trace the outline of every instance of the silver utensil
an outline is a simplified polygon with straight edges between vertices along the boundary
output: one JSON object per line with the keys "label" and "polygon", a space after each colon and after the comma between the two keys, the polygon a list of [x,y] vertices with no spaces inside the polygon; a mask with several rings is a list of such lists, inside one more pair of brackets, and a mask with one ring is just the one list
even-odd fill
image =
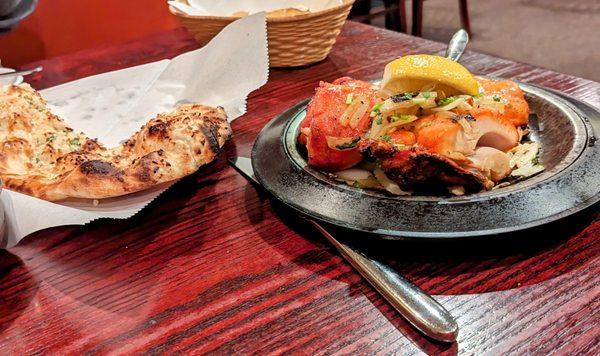
{"label": "silver utensil", "polygon": [[445,56],[450,59],[454,61],[458,61],[462,55],[468,43],[469,39],[468,32],[463,29],[459,29],[453,36],[450,41],[446,50]]}
{"label": "silver utensil", "polygon": [[15,71],[12,72],[0,73],[0,78],[6,77],[21,76],[29,75],[38,72],[42,71],[44,69],[40,66],[34,68],[29,70]]}
{"label": "silver utensil", "polygon": [[[449,312],[434,299],[418,287],[381,262],[367,256],[350,246],[338,240],[328,232],[328,230],[315,220],[303,217],[323,235],[358,272],[407,320],[417,329],[427,336],[440,341],[451,342],[456,340],[458,333],[458,326],[455,320]],[[230,164],[239,172],[248,179],[260,186],[254,175],[254,172],[250,158],[241,157],[228,160]]]}

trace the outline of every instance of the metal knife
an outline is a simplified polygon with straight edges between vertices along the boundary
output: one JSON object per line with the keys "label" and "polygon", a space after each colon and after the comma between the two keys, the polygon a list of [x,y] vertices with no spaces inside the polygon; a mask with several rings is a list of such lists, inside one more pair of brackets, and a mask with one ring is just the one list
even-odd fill
{"label": "metal knife", "polygon": [[8,77],[23,76],[32,74],[38,72],[42,71],[44,69],[40,66],[39,66],[29,70],[16,71],[10,72],[0,73],[0,78],[4,77]]}
{"label": "metal knife", "polygon": [[[369,257],[345,243],[338,240],[328,232],[326,228],[316,221],[309,218],[303,217],[323,235],[356,270],[410,323],[425,335],[437,340],[447,342],[454,342],[458,335],[458,325],[450,313],[434,299],[418,287],[400,275],[393,269],[381,262]],[[230,164],[245,177],[260,187],[260,184],[254,175],[251,159],[246,157],[237,157],[229,160]]]}

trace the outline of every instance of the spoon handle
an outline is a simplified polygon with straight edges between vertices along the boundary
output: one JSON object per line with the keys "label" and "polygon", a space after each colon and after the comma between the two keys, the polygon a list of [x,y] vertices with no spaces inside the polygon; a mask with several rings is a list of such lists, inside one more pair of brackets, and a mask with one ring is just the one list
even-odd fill
{"label": "spoon handle", "polygon": [[460,29],[454,34],[449,43],[446,52],[445,56],[450,59],[454,61],[458,61],[462,55],[466,47],[469,40],[469,35],[464,29]]}
{"label": "spoon handle", "polygon": [[455,320],[449,312],[434,299],[418,287],[384,264],[365,256],[360,252],[333,237],[322,225],[311,219],[307,219],[342,255],[374,288],[378,290],[393,307],[408,321],[421,332],[434,339],[445,342],[454,342],[458,334],[458,326]]}

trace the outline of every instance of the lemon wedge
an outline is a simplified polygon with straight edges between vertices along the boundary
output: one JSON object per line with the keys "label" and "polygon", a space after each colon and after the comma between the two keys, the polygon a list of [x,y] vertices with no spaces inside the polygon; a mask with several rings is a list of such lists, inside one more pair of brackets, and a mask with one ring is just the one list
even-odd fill
{"label": "lemon wedge", "polygon": [[480,88],[479,84],[472,74],[462,65],[445,57],[430,55],[408,55],[397,59],[387,64],[384,71],[381,87],[394,93],[400,93],[420,91],[425,87],[432,84],[436,84],[435,90],[443,90],[447,96],[463,94],[472,95],[476,95],[480,93]]}

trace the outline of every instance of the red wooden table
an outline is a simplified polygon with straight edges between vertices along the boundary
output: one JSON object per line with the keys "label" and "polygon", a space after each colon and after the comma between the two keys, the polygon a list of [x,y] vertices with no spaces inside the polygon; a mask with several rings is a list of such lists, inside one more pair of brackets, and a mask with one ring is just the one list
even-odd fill
{"label": "red wooden table", "polygon": [[[598,206],[543,228],[497,237],[445,243],[412,243],[354,239],[441,301],[459,321],[460,333],[457,344],[445,344],[426,339],[410,327],[314,230],[271,201],[225,163],[225,156],[249,155],[254,138],[266,122],[298,100],[310,96],[319,80],[332,80],[345,74],[368,80],[379,77],[386,61],[406,53],[441,53],[444,45],[349,22],[329,58],[318,64],[297,70],[273,70],[269,83],[249,97],[248,113],[233,123],[235,136],[218,162],[177,183],[135,218],[120,221],[101,220],[84,227],[54,228],[31,235],[14,248],[0,253],[0,349],[2,353],[150,352],[278,353],[287,351],[303,353],[466,353],[545,353],[558,350],[562,353],[599,353],[600,255],[600,216]],[[184,30],[179,29],[120,47],[89,50],[25,66],[43,65],[45,70],[30,80],[39,89],[89,75],[169,57],[197,47]],[[503,59],[467,52],[462,62],[474,72],[515,78],[560,90],[600,107],[600,84]]]}

